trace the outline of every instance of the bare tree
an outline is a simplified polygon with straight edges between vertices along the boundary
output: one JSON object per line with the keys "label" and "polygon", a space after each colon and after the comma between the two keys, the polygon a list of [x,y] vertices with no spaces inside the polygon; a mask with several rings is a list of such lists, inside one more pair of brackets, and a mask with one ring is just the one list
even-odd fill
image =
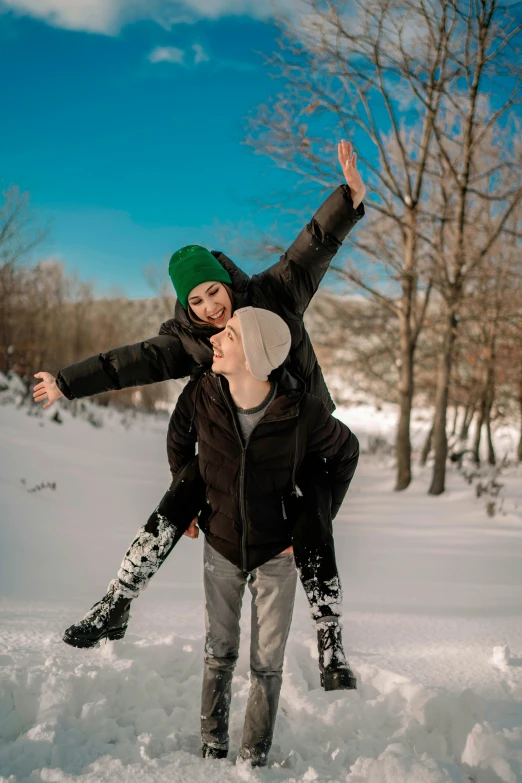
{"label": "bare tree", "polygon": [[520,437],[517,452],[518,461],[522,462],[522,358],[521,356],[520,366],[520,370],[518,390],[518,396],[520,419]]}
{"label": "bare tree", "polygon": [[176,300],[171,282],[166,272],[166,266],[156,264],[152,262],[144,270],[144,276],[146,281],[160,302],[163,314],[166,320],[173,317],[175,304]]}
{"label": "bare tree", "polygon": [[397,402],[396,361],[397,356],[398,326],[397,321],[379,302],[367,297],[341,297],[320,292],[313,300],[305,315],[305,323],[313,341],[316,352],[334,399],[341,404],[364,400]]}
{"label": "bare tree", "polygon": [[13,315],[19,295],[18,280],[16,271],[19,264],[27,260],[31,252],[44,240],[46,232],[36,226],[34,218],[29,209],[29,193],[20,193],[18,187],[12,186],[2,194],[2,200],[0,204],[0,369],[6,372],[11,369],[15,347],[15,331],[13,327]]}
{"label": "bare tree", "polygon": [[[458,36],[451,48],[451,61],[458,70],[459,78],[452,91],[446,93],[443,108],[434,122],[436,153],[433,157],[433,189],[441,211],[434,276],[434,283],[442,295],[445,306],[445,327],[439,365],[435,406],[434,439],[435,459],[430,494],[438,495],[444,491],[447,453],[446,423],[452,364],[460,314],[470,283],[481,264],[489,257],[508,228],[510,220],[522,198],[520,179],[521,166],[520,131],[515,109],[522,99],[522,68],[518,50],[522,29],[520,19],[495,0],[482,0],[465,7],[456,6],[459,15]],[[484,222],[483,214],[492,216]]]}
{"label": "bare tree", "polygon": [[374,298],[399,322],[396,361],[400,412],[396,445],[398,490],[406,488],[411,480],[410,422],[414,388],[415,353],[428,306],[432,285],[429,274],[434,217],[425,185],[435,122],[443,97],[455,77],[457,66],[449,61],[448,43],[459,20],[454,4],[448,1],[395,3],[379,0],[348,7],[345,2],[302,2],[302,25],[298,30],[287,20],[281,20],[280,52],[266,59],[285,87],[270,106],[262,106],[250,121],[251,133],[246,142],[269,155],[283,167],[299,173],[314,186],[328,187],[334,175],[332,165],[324,149],[325,127],[354,140],[365,141],[368,152],[363,158],[369,181],[368,223],[349,237],[356,261],[336,268],[345,279]]}
{"label": "bare tree", "polygon": [[[470,5],[453,0],[390,1],[372,0],[368,3],[303,0],[299,29],[288,20],[281,19],[280,51],[266,60],[284,84],[279,96],[250,119],[251,134],[247,142],[288,169],[301,174],[311,186],[327,187],[332,177],[332,165],[324,151],[325,128],[333,129],[355,141],[370,140],[372,152],[363,157],[369,176],[369,220],[363,233],[351,235],[356,264],[347,264],[341,271],[345,278],[381,302],[399,320],[399,376],[400,412],[397,442],[397,489],[406,488],[411,478],[410,420],[414,386],[415,354],[435,277],[445,310],[435,408],[434,441],[436,460],[430,493],[443,492],[447,446],[446,417],[459,308],[476,264],[495,245],[520,195],[509,178],[517,164],[513,141],[505,141],[497,161],[483,155],[484,146],[502,126],[516,137],[512,110],[521,98],[517,56],[520,28],[514,9],[500,5],[496,0],[481,0]],[[472,218],[480,229],[480,212],[475,208],[480,198],[495,202],[501,212],[470,265],[465,258]]]}

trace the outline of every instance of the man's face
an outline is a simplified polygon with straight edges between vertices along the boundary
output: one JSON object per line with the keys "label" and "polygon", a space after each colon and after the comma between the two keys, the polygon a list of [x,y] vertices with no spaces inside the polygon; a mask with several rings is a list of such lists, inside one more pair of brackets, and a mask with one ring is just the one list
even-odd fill
{"label": "man's face", "polygon": [[214,350],[214,355],[212,369],[215,373],[226,376],[237,375],[248,370],[242,343],[239,320],[236,316],[232,316],[228,321],[224,330],[209,338]]}

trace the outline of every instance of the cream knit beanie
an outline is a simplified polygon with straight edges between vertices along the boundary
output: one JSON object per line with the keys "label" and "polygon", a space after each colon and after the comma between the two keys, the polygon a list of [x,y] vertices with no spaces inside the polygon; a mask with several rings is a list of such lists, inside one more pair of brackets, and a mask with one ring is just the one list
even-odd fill
{"label": "cream knit beanie", "polygon": [[243,348],[251,374],[258,380],[265,381],[273,370],[283,364],[288,355],[291,344],[291,337],[289,328],[284,320],[274,312],[264,309],[249,306],[235,310],[234,315],[238,317],[241,330]]}

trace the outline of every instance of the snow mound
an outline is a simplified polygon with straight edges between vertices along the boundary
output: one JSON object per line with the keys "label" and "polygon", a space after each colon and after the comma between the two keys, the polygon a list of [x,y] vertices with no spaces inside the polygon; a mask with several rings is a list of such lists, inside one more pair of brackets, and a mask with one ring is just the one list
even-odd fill
{"label": "snow mound", "polygon": [[508,645],[500,645],[493,648],[492,659],[492,663],[497,666],[501,668],[508,666],[510,662],[511,654]]}
{"label": "snow mound", "polygon": [[395,673],[364,662],[355,665],[360,687],[357,692],[326,693],[320,688],[309,645],[295,638],[289,645],[275,741],[268,770],[258,773],[233,766],[241,738],[242,721],[249,687],[247,669],[248,634],[243,642],[244,654],[233,683],[230,757],[226,762],[203,761],[200,757],[199,712],[203,635],[179,632],[147,638],[132,633],[129,641],[109,643],[89,652],[70,649],[60,642],[60,631],[65,625],[65,610],[41,610],[41,621],[28,635],[26,626],[4,608],[2,619],[12,631],[1,644],[0,719],[0,780],[21,783],[44,781],[95,783],[124,780],[163,781],[243,780],[292,781],[343,781],[347,783],[444,783],[469,779],[485,783],[499,780],[514,783],[521,778],[522,728],[501,729],[485,720],[486,702],[469,688],[457,695],[417,684]]}

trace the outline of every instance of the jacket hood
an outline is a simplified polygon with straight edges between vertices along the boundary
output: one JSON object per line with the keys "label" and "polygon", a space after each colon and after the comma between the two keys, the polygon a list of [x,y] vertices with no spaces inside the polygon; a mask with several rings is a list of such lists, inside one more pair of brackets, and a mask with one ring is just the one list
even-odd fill
{"label": "jacket hood", "polygon": [[284,391],[288,391],[295,392],[300,398],[306,391],[305,381],[295,374],[289,372],[284,365],[271,372],[269,379],[277,382],[278,388]]}
{"label": "jacket hood", "polygon": [[[236,266],[236,264],[222,252],[212,250],[212,254],[226,270],[229,274],[232,281],[232,287],[235,297],[234,310],[248,305],[248,285],[250,280],[249,276]],[[185,327],[200,331],[205,335],[217,333],[220,329],[209,326],[205,326],[199,327],[192,323],[187,312],[178,299],[175,304],[174,313],[174,318]]]}

